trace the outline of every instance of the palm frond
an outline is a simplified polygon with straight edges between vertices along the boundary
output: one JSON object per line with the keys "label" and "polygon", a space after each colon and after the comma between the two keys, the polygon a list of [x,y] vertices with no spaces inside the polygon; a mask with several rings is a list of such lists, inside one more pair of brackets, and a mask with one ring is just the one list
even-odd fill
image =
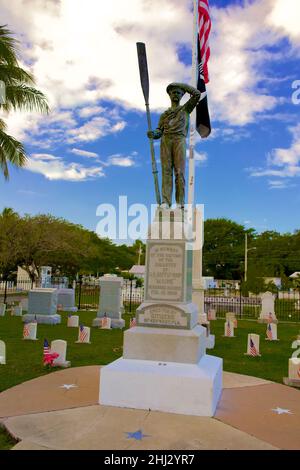
{"label": "palm frond", "polygon": [[23,110],[31,112],[34,111],[38,111],[42,113],[49,113],[49,108],[46,97],[43,93],[36,89],[22,84],[17,85],[8,85],[6,88],[6,103],[2,105],[2,109],[8,112],[14,110]]}
{"label": "palm frond", "polygon": [[5,179],[9,179],[8,164],[7,166],[8,160],[12,164],[18,167],[22,167],[26,165],[27,156],[24,148],[22,144],[14,138],[4,132],[5,131],[0,130],[0,166],[3,172]]}
{"label": "palm frond", "polygon": [[2,25],[1,27],[0,25],[0,57],[2,61],[6,61],[8,64],[17,65],[18,41],[12,36],[12,32],[7,28],[6,29],[6,25]]}
{"label": "palm frond", "polygon": [[14,85],[19,83],[34,84],[35,82],[33,75],[20,67],[13,65],[1,64],[0,62],[0,80],[2,81],[7,85]]}

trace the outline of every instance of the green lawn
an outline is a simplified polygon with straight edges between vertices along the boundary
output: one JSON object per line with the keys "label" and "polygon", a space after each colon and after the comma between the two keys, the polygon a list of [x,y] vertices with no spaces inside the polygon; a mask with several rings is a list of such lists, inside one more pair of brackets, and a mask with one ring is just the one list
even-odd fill
{"label": "green lawn", "polygon": [[12,448],[18,441],[17,441],[11,437],[9,433],[7,433],[5,429],[1,428],[1,425],[0,427],[0,450],[8,450]]}
{"label": "green lawn", "polygon": [[[63,339],[68,342],[67,359],[71,361],[72,367],[88,365],[108,364],[122,355],[123,332],[119,330],[102,330],[92,327],[91,334],[91,344],[76,344],[78,328],[66,328],[67,314],[62,313],[62,324],[53,326],[45,325],[38,325],[38,341],[22,341],[22,334],[23,324],[20,317],[5,316],[0,318],[0,338],[6,342],[7,352],[7,364],[0,366],[0,392],[25,381],[51,372],[56,369],[48,370],[42,366],[43,342],[45,337],[50,341],[56,339]],[[291,344],[300,332],[300,324],[282,323],[278,324],[278,335],[281,341],[275,342],[265,341],[266,325],[260,324],[254,321],[238,321],[237,338],[223,338],[224,320],[211,321],[211,329],[216,338],[216,347],[207,353],[224,358],[224,370],[269,379],[281,383],[288,370],[288,360],[292,353]],[[247,336],[249,332],[260,334],[261,340],[260,350],[262,358],[254,358],[245,356],[247,341]],[[92,321],[97,312],[80,312],[80,322],[87,326],[91,326]],[[128,326],[129,316],[125,314],[126,326]]]}

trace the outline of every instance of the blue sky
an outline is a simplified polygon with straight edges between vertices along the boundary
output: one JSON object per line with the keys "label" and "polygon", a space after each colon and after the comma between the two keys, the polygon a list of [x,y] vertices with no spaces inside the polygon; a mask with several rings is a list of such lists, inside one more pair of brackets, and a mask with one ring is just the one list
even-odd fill
{"label": "blue sky", "polygon": [[[39,88],[48,96],[52,111],[49,117],[17,114],[6,117],[10,133],[24,142],[30,158],[27,169],[10,169],[10,182],[0,181],[0,209],[8,206],[23,214],[51,213],[95,230],[97,224],[96,207],[102,203],[117,204],[119,195],[128,195],[128,204],[141,203],[148,206],[155,201],[143,99],[139,81],[135,42],[146,42],[151,81],[150,98],[153,124],[157,124],[160,112],[170,104],[164,88],[172,81],[190,82],[191,40],[192,19],[189,0],[127,0],[110,0],[109,4],[95,0],[13,0],[0,3],[1,22],[8,24],[21,41],[21,63],[33,71]],[[197,143],[197,156],[195,198],[197,203],[205,204],[205,217],[226,217],[255,228],[259,232],[266,230],[289,231],[300,229],[299,213],[300,139],[299,111],[300,104],[292,103],[293,83],[300,79],[299,67],[300,45],[300,2],[296,0],[210,1],[214,29],[211,38],[210,83],[207,88],[213,131],[209,139]],[[159,161],[159,146],[155,153]]]}

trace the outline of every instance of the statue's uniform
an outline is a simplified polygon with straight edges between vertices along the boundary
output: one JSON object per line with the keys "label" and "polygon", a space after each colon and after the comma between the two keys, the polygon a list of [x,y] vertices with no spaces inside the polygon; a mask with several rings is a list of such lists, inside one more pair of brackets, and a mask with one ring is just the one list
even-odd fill
{"label": "statue's uniform", "polygon": [[170,206],[172,202],[173,178],[173,168],[175,173],[176,203],[184,207],[185,199],[185,173],[186,151],[186,138],[188,133],[189,121],[189,115],[198,103],[200,96],[199,92],[196,90],[192,93],[192,97],[185,104],[174,109],[170,108],[161,115],[158,126],[158,130],[162,133],[160,150],[160,154],[162,169],[162,202]]}

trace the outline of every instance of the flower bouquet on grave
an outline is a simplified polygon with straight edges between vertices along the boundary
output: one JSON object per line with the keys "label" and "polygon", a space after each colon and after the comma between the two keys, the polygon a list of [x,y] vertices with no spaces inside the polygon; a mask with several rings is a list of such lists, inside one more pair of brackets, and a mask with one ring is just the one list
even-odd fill
{"label": "flower bouquet on grave", "polygon": [[58,358],[60,354],[53,352],[52,353],[48,342],[45,338],[44,343],[43,361],[43,365],[49,369],[53,367],[54,360]]}

